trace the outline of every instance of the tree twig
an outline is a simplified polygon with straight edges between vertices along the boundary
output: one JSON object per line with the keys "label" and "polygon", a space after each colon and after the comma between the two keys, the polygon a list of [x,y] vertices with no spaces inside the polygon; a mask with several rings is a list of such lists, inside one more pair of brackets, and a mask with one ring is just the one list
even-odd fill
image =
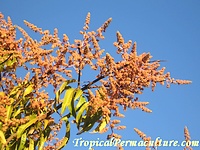
{"label": "tree twig", "polygon": [[0,63],[0,65],[4,64],[7,60],[8,62],[8,59],[14,54],[10,54],[7,59]]}

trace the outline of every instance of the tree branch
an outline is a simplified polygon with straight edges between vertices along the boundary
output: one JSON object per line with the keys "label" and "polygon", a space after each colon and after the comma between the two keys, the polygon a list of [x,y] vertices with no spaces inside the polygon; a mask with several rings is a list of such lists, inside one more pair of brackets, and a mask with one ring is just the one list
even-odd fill
{"label": "tree branch", "polygon": [[7,59],[0,63],[0,65],[4,64],[7,60],[8,62],[8,59],[14,54],[10,54]]}

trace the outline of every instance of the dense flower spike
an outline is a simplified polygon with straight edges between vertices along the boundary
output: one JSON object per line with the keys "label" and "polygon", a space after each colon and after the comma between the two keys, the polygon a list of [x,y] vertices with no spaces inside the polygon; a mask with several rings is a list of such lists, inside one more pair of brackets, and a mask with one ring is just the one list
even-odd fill
{"label": "dense flower spike", "polygon": [[191,138],[187,127],[185,125],[184,129],[184,133],[186,144],[185,148],[183,149],[186,150],[192,150],[192,146],[191,148],[189,142],[190,144],[190,140]]}
{"label": "dense flower spike", "polygon": [[134,131],[141,137],[144,142],[146,142],[146,150],[149,150],[150,148],[150,144],[151,138],[146,136],[146,134],[139,130],[140,129],[134,128]]}

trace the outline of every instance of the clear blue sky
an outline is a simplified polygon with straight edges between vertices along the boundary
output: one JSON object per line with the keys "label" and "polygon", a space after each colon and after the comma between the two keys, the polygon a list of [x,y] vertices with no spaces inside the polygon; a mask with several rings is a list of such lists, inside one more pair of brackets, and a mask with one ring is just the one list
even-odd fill
{"label": "clear blue sky", "polygon": [[[89,12],[91,13],[91,29],[95,29],[100,26],[106,20],[111,16],[113,20],[107,31],[104,37],[106,37],[101,46],[109,53],[116,57],[115,49],[112,44],[116,38],[116,31],[119,30],[127,41],[130,39],[137,42],[138,46],[138,53],[149,52],[154,56],[153,59],[163,59],[168,61],[161,64],[167,67],[167,71],[170,71],[173,78],[190,79],[193,83],[190,85],[172,85],[170,89],[165,88],[165,86],[158,86],[154,93],[147,89],[140,98],[141,101],[150,101],[149,108],[154,111],[150,114],[137,110],[129,110],[125,112],[126,118],[121,120],[121,124],[127,126],[127,129],[118,133],[122,134],[123,140],[141,140],[133,130],[135,127],[143,131],[154,139],[159,136],[164,140],[177,140],[181,142],[184,138],[183,130],[185,125],[189,129],[192,140],[200,140],[200,73],[199,69],[200,61],[200,0],[143,0],[109,1],[103,0],[99,1],[85,0],[80,1],[76,0],[70,1],[65,0],[53,1],[42,0],[26,1],[19,0],[17,1],[10,1],[0,0],[0,10],[6,17],[10,16],[14,23],[26,29],[30,33],[23,23],[24,19],[44,29],[52,30],[57,27],[61,36],[65,32],[72,41],[75,38],[80,38],[79,32],[84,23],[86,14]],[[103,135],[86,133],[76,137],[77,131],[73,127],[70,141],[65,149],[85,150],[89,147],[74,147],[73,140],[80,137],[86,140],[106,139],[106,134]],[[159,150],[164,150],[173,149],[180,150],[184,147],[160,147]],[[125,150],[135,149],[140,150],[144,148],[125,147]],[[103,148],[94,147],[95,150],[102,149],[116,149],[115,147]],[[193,147],[194,150],[200,149],[200,147]],[[94,78],[86,73],[89,78]]]}

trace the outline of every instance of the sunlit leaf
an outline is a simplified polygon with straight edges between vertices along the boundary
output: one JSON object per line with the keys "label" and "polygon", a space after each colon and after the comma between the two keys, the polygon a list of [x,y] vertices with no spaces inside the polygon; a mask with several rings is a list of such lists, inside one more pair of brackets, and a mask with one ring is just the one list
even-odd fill
{"label": "sunlit leaf", "polygon": [[22,109],[23,108],[19,108],[18,110],[14,112],[12,116],[14,117],[12,118],[14,118],[21,113]]}
{"label": "sunlit leaf", "polygon": [[10,119],[11,114],[13,110],[13,106],[11,105],[7,105],[6,107],[7,119]]}
{"label": "sunlit leaf", "polygon": [[45,119],[44,122],[44,128],[45,130],[49,122],[49,120]]}
{"label": "sunlit leaf", "polygon": [[6,141],[5,136],[3,132],[3,131],[0,130],[0,140],[2,144],[6,144]]}
{"label": "sunlit leaf", "polygon": [[30,84],[25,90],[23,96],[24,97],[29,94],[33,91],[33,84]]}
{"label": "sunlit leaf", "polygon": [[40,135],[40,140],[38,148],[38,150],[42,150],[44,146],[45,141],[46,141],[44,137],[44,134],[42,132]]}
{"label": "sunlit leaf", "polygon": [[82,117],[83,112],[87,109],[88,105],[88,102],[84,102],[80,108],[80,109],[77,114],[76,117],[76,122],[78,125],[79,126],[81,115]]}
{"label": "sunlit leaf", "polygon": [[103,118],[99,124],[92,132],[92,133],[101,132],[106,126],[108,122],[107,122],[106,118]]}
{"label": "sunlit leaf", "polygon": [[80,89],[76,89],[76,91],[75,95],[74,100],[77,100],[83,93],[84,92]]}
{"label": "sunlit leaf", "polygon": [[63,122],[64,120],[66,124],[66,131],[65,136],[62,141],[58,148],[58,149],[62,149],[68,142],[70,137],[70,124],[67,117],[66,116],[62,118]]}
{"label": "sunlit leaf", "polygon": [[68,107],[69,111],[72,115],[73,116],[76,118],[76,113],[74,105],[74,101],[80,97],[82,95],[83,91],[80,89],[76,89],[73,96],[72,95],[72,100],[70,105]]}
{"label": "sunlit leaf", "polygon": [[61,109],[61,114],[63,114],[68,106],[70,105],[73,98],[73,97],[75,90],[74,88],[71,88],[67,90],[65,94]]}
{"label": "sunlit leaf", "polygon": [[11,91],[9,95],[10,96],[14,95],[20,90],[20,86],[15,86]]}
{"label": "sunlit leaf", "polygon": [[30,138],[29,139],[29,150],[34,150],[34,140]]}
{"label": "sunlit leaf", "polygon": [[70,79],[72,80],[67,80],[63,82],[59,89],[56,93],[56,98],[55,99],[57,104],[59,102],[60,94],[62,94],[63,91],[71,87],[67,85],[69,84],[77,81],[74,79]]}
{"label": "sunlit leaf", "polygon": [[5,93],[1,91],[0,94],[0,96],[5,96]]}
{"label": "sunlit leaf", "polygon": [[24,150],[24,147],[26,142],[27,134],[25,133],[23,134],[22,134],[19,148],[17,149],[20,150]]}
{"label": "sunlit leaf", "polygon": [[79,109],[83,104],[83,103],[87,102],[86,101],[85,97],[81,96],[75,108],[75,111],[78,111]]}
{"label": "sunlit leaf", "polygon": [[17,63],[17,59],[15,58],[11,59],[8,59],[6,62],[7,67],[8,66],[12,66],[16,61]]}
{"label": "sunlit leaf", "polygon": [[32,115],[31,117],[30,115],[30,121],[25,124],[20,126],[17,131],[17,138],[20,138],[24,131],[30,126],[35,123],[38,119],[37,120],[36,115]]}

